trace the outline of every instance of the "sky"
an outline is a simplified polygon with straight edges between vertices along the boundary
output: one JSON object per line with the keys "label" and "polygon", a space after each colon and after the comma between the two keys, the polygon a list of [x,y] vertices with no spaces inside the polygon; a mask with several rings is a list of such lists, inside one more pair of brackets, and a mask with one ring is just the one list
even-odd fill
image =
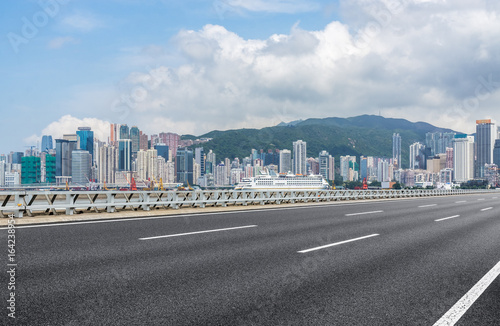
{"label": "sky", "polygon": [[36,145],[46,133],[58,138],[67,133],[75,133],[78,126],[90,126],[102,141],[108,140],[110,123],[136,125],[147,134],[166,132],[200,135],[209,131],[242,128],[259,128],[300,119],[331,117],[348,117],[366,114],[428,122],[437,126],[468,133],[474,132],[476,119],[491,119],[500,123],[500,0],[340,0],[336,1],[262,0],[39,0],[7,0],[0,2],[0,106],[1,113],[0,153],[27,150],[25,146]]}

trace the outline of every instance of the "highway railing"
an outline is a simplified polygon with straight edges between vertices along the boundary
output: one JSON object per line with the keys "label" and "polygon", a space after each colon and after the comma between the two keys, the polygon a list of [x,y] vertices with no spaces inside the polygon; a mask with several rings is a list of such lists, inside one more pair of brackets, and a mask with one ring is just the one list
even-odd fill
{"label": "highway railing", "polygon": [[452,190],[440,189],[425,190],[419,189],[404,189],[399,190],[295,190],[271,191],[227,190],[181,191],[36,191],[0,192],[0,217],[7,217],[12,214],[16,217],[44,215],[56,215],[61,214],[70,215],[88,212],[104,212],[111,213],[130,210],[139,211],[137,210],[148,211],[158,209],[178,209],[184,207],[224,207],[230,205],[257,205],[355,200],[400,198],[457,195],[487,192],[491,190],[468,190],[456,189]]}

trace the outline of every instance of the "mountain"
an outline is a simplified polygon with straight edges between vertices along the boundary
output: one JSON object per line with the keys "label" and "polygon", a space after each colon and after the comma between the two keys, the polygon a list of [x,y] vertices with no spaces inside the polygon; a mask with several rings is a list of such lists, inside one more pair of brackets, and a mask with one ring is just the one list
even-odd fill
{"label": "mountain", "polygon": [[403,167],[408,166],[409,146],[416,141],[425,143],[425,133],[430,132],[455,132],[450,129],[440,128],[424,122],[412,122],[402,119],[395,119],[372,115],[363,115],[349,118],[332,118],[299,120],[289,124],[283,123],[277,126],[258,129],[241,129],[222,131],[213,131],[197,137],[204,137],[213,138],[210,142],[202,144],[206,153],[210,150],[216,153],[218,162],[226,157],[232,159],[236,157],[243,158],[250,155],[252,149],[262,150],[275,149],[292,149],[292,143],[299,139],[307,142],[307,157],[317,157],[320,151],[325,150],[338,159],[340,155],[371,156],[392,158],[392,133],[400,133],[402,141],[402,160]]}

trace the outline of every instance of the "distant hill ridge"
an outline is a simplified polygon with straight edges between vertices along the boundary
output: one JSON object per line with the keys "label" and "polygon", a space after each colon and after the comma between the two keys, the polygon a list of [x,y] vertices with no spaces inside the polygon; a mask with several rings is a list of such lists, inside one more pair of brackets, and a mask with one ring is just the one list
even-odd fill
{"label": "distant hill ridge", "polygon": [[[425,133],[430,132],[456,132],[450,129],[440,128],[424,122],[413,122],[403,119],[386,118],[375,115],[362,115],[349,118],[331,118],[299,120],[260,129],[240,129],[221,131],[214,131],[201,135],[195,138],[209,137],[211,141],[203,144],[205,152],[212,150],[217,154],[217,162],[227,157],[231,159],[237,157],[241,159],[250,155],[252,149],[262,150],[275,149],[292,149],[292,143],[299,139],[307,142],[307,157],[317,157],[320,151],[325,150],[337,158],[342,155],[369,156],[392,158],[392,133],[399,133],[402,138],[402,162],[404,167],[408,165],[409,146],[416,141],[425,143]],[[190,134],[182,138],[194,138]]]}

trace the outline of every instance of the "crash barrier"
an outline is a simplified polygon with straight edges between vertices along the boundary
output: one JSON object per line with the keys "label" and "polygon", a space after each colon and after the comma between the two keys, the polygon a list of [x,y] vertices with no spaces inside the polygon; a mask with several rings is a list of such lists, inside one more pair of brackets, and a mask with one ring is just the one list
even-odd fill
{"label": "crash barrier", "polygon": [[8,217],[11,213],[16,217],[44,215],[56,215],[61,214],[70,215],[88,212],[104,212],[111,213],[129,210],[139,210],[148,211],[156,209],[178,209],[184,207],[224,207],[230,205],[256,205],[337,201],[400,198],[471,194],[490,191],[492,190],[438,189],[405,189],[401,190],[287,190],[279,191],[271,190],[267,191],[253,190],[213,190],[191,191],[53,191],[34,191],[0,192],[0,217]]}

